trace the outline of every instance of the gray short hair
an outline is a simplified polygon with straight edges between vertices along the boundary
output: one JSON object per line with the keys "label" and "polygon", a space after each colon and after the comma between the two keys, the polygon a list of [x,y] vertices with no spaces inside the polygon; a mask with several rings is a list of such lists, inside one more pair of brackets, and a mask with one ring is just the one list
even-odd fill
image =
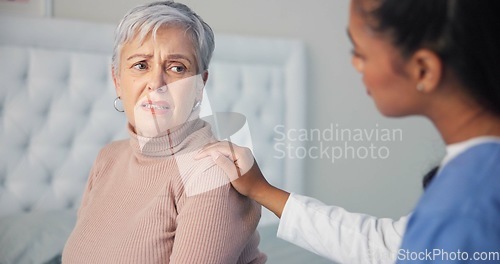
{"label": "gray short hair", "polygon": [[207,70],[215,47],[214,34],[210,26],[206,23],[194,12],[190,8],[183,4],[170,1],[159,1],[138,6],[129,11],[121,20],[115,32],[115,39],[112,58],[112,67],[116,74],[119,74],[120,54],[122,48],[124,44],[138,36],[141,42],[151,33],[154,38],[158,29],[162,26],[179,26],[185,28],[195,48],[198,67],[198,71],[200,74],[203,70]]}

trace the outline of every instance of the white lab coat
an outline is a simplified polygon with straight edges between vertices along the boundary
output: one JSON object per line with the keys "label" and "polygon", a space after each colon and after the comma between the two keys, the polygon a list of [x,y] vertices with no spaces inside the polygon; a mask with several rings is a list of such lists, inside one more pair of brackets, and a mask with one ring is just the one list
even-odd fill
{"label": "white lab coat", "polygon": [[328,206],[317,200],[312,198],[291,193],[282,214],[277,235],[280,238],[290,242],[333,261],[341,263],[394,263],[399,249],[409,216],[404,216],[397,220],[385,218],[380,218],[358,213],[351,213],[340,207],[334,206]]}

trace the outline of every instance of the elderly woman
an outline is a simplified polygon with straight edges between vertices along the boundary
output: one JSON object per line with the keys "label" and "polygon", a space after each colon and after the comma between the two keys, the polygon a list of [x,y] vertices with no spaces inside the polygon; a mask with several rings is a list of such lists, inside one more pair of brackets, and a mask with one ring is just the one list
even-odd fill
{"label": "elderly woman", "polygon": [[260,206],[246,197],[240,195],[233,189],[220,168],[210,159],[194,161],[193,157],[202,146],[214,141],[209,124],[199,119],[199,108],[204,84],[208,77],[207,69],[214,47],[213,31],[200,17],[184,5],[165,0],[136,7],[125,16],[117,28],[113,59],[112,71],[117,94],[114,107],[121,111],[117,102],[121,100],[128,120],[130,139],[111,143],[101,150],[90,173],[75,227],[66,244],[62,258],[64,263],[264,263],[267,257],[258,251],[259,236],[255,229],[260,217]]}

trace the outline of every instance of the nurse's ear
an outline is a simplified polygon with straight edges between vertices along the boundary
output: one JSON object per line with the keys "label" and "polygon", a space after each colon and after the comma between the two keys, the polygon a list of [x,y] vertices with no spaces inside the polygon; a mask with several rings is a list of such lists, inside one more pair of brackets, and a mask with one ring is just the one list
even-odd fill
{"label": "nurse's ear", "polygon": [[443,63],[440,57],[434,52],[430,50],[426,49],[420,49],[414,53],[410,59],[409,68],[409,72],[412,79],[415,83],[415,87],[419,92],[426,93],[431,93],[437,89],[440,85],[443,78]]}

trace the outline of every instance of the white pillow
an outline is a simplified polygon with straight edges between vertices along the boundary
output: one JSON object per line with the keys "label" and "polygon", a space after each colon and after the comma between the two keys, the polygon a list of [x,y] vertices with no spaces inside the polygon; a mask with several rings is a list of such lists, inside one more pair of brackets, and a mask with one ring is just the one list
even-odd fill
{"label": "white pillow", "polygon": [[45,263],[62,253],[64,245],[76,222],[76,212],[72,210],[68,211],[40,212],[33,212],[11,215],[0,217],[0,263],[5,264]]}

